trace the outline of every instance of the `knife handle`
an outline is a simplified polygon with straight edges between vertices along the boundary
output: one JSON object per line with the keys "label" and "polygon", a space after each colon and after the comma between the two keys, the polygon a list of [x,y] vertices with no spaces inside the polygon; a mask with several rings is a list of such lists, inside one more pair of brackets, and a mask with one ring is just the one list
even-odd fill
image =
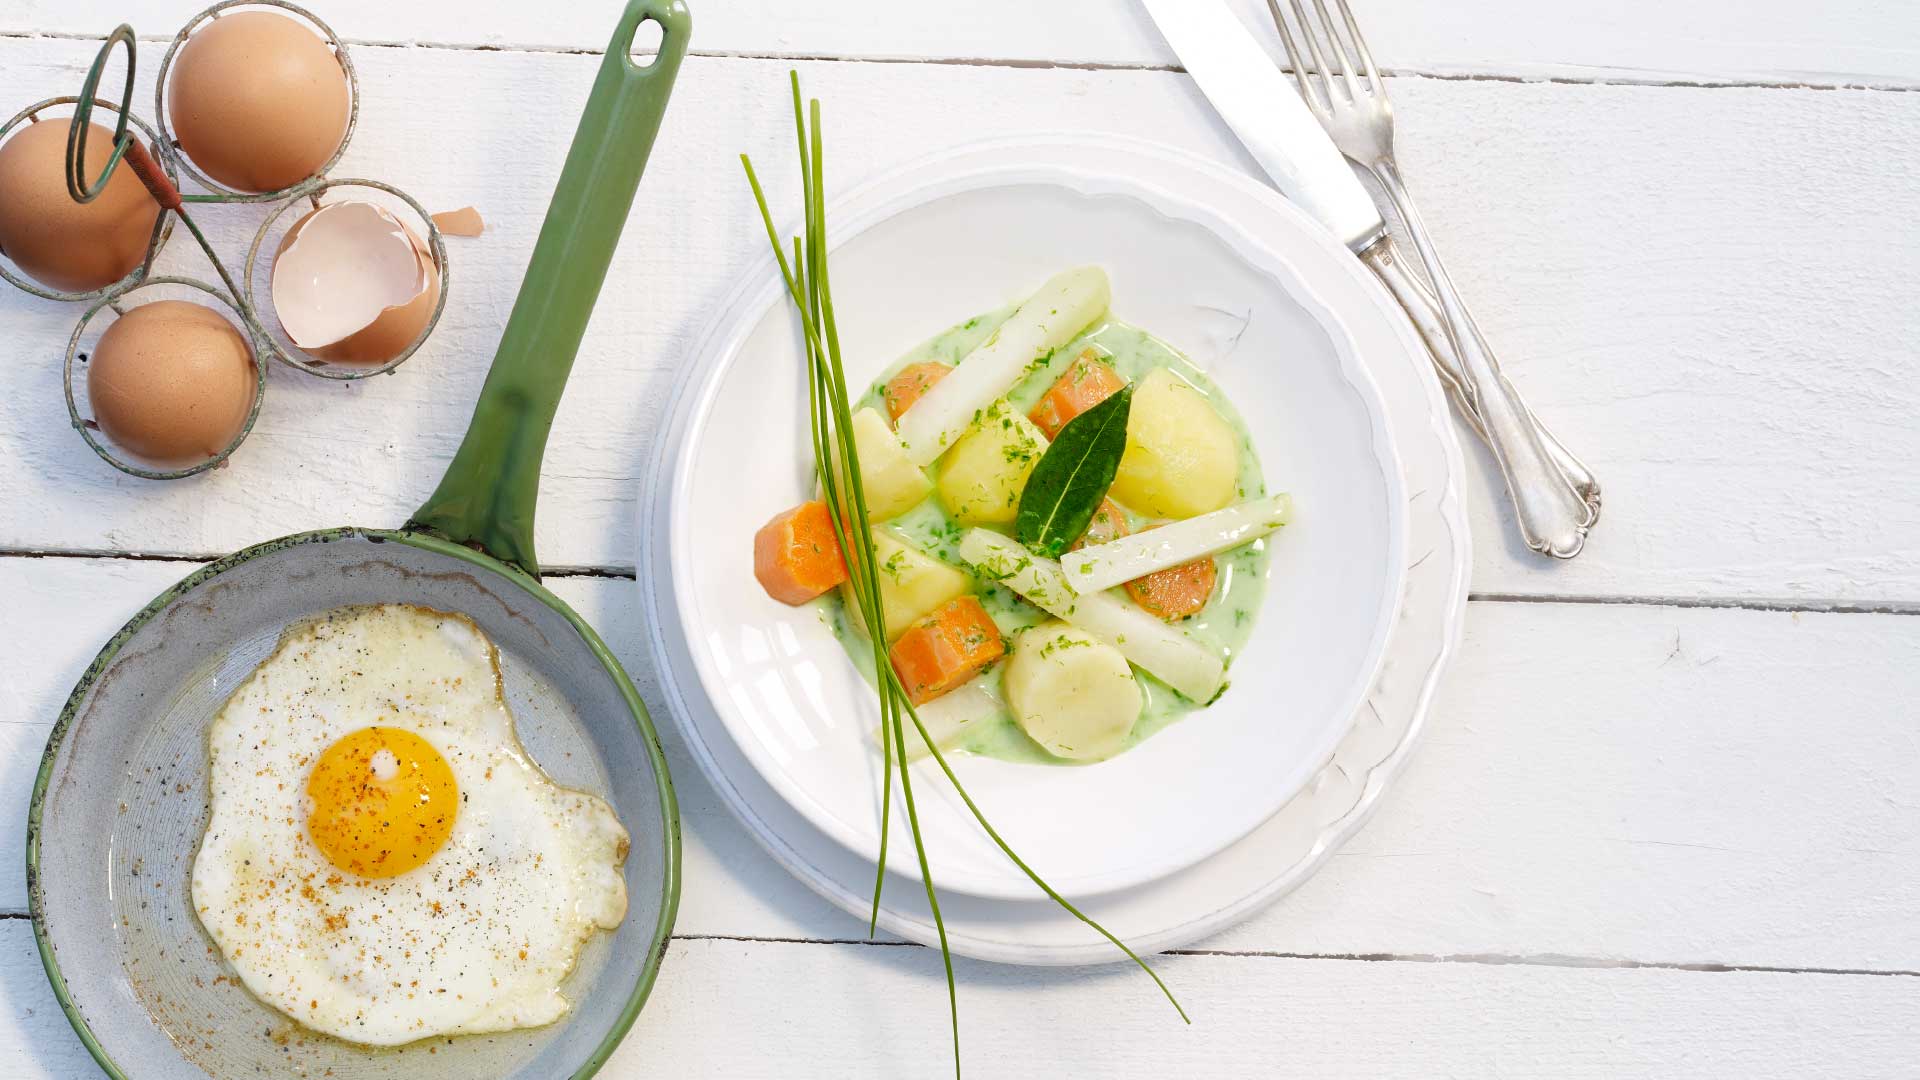
{"label": "knife handle", "polygon": [[1384,157],[1368,166],[1396,207],[1432,280],[1439,314],[1455,359],[1461,390],[1472,401],[1514,504],[1520,531],[1529,549],[1557,558],[1570,559],[1581,551],[1597,513],[1553,459],[1531,414],[1503,372],[1451,281],[1391,160]]}
{"label": "knife handle", "polygon": [[[1403,308],[1431,353],[1435,369],[1466,423],[1483,441],[1487,439],[1486,429],[1468,390],[1459,359],[1452,346],[1438,300],[1422,279],[1412,272],[1391,235],[1383,235],[1359,254]],[[1521,402],[1548,456],[1590,508],[1596,521],[1601,507],[1601,487],[1592,472]]]}

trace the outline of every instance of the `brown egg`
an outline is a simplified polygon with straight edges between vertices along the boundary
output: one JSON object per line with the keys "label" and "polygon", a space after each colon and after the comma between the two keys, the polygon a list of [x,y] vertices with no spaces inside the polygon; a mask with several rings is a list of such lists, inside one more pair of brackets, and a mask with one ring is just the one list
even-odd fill
{"label": "brown egg", "polygon": [[325,40],[305,24],[269,11],[241,10],[212,19],[186,39],[168,74],[168,113],[173,133],[190,160],[216,182],[247,193],[280,190],[315,175],[339,147],[347,132],[350,98],[347,76]]}
{"label": "brown egg", "polygon": [[223,451],[244,428],[255,398],[257,375],[249,340],[225,316],[205,305],[179,300],[158,300],[131,308],[108,327],[92,351],[87,374],[88,396],[96,422],[118,448],[154,468],[179,469],[202,463]]}
{"label": "brown egg", "polygon": [[427,247],[415,231],[386,210],[366,201],[342,200],[310,211],[293,225],[276,249],[271,281],[276,315],[289,338],[308,354],[334,363],[378,365],[398,357],[420,334],[432,316],[440,294],[440,278]]}
{"label": "brown egg", "polygon": [[[87,205],[74,202],[65,186],[65,158],[69,119],[52,117],[20,127],[0,147],[0,249],[23,273],[53,290],[80,292],[101,288],[124,277],[143,263],[159,207],[127,165],[118,166],[101,195]],[[86,178],[90,183],[109,158],[114,138],[110,130],[95,123],[89,129],[86,151]]]}

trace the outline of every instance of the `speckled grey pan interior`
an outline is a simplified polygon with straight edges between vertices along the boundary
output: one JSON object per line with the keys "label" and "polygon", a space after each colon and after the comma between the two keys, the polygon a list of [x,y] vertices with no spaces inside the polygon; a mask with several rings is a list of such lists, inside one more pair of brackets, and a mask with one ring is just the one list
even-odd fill
{"label": "speckled grey pan interior", "polygon": [[[534,580],[466,548],[427,536],[345,528],[295,536],[243,551],[190,576],[136,616],[106,647],[76,689],[48,746],[29,831],[30,892],[40,946],[64,1006],[108,1074],[151,1080],[278,1076],[548,1080],[593,1072],[626,1031],[652,982],[672,921],[678,869],[677,822],[662,757],[630,681],[591,630]],[[345,604],[408,602],[469,615],[498,645],[507,696],[526,749],[559,782],[607,797],[633,838],[626,869],[630,911],[617,932],[595,935],[563,990],[574,1006],[569,1016],[545,1028],[502,1035],[468,1036],[383,1051],[347,1044],[297,1028],[232,981],[188,904],[188,874],[206,815],[206,726],[225,698],[295,621]]]}

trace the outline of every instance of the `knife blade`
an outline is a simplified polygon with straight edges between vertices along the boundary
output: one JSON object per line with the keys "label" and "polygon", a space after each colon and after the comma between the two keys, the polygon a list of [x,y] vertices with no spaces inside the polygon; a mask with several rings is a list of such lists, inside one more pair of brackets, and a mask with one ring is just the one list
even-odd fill
{"label": "knife blade", "polygon": [[1277,64],[1261,49],[1248,30],[1221,0],[1143,0],[1148,12],[1211,104],[1287,198],[1308,211],[1354,252],[1364,249],[1384,232],[1384,222],[1372,199]]}
{"label": "knife blade", "polygon": [[[1307,211],[1371,268],[1406,312],[1430,351],[1437,371],[1466,422],[1485,440],[1485,426],[1434,294],[1400,256],[1374,200],[1276,62],[1258,44],[1252,33],[1221,0],[1142,0],[1152,19],[1210,103],[1287,199]],[[1590,470],[1528,411],[1529,416],[1548,455],[1598,515],[1600,489]]]}

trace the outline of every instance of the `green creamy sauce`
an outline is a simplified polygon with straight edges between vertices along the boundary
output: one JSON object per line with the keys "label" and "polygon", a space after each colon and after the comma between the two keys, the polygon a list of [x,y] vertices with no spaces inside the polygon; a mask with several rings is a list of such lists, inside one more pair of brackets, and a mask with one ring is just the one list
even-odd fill
{"label": "green creamy sauce", "polygon": [[[1262,472],[1243,420],[1208,377],[1175,350],[1139,328],[1110,318],[1035,364],[1007,397],[1023,413],[1029,412],[1075,357],[1092,345],[1131,383],[1158,367],[1169,368],[1201,390],[1239,438],[1239,500],[1266,495]],[[1176,626],[1218,652],[1230,666],[1247,641],[1264,596],[1269,558],[1264,538],[1217,555],[1218,585],[1207,607]],[[1016,310],[1015,304],[969,319],[918,345],[877,379],[854,407],[872,406],[886,412],[881,390],[893,375],[910,363],[935,360],[955,366]],[[965,528],[952,521],[936,495],[885,524],[921,550],[965,571],[970,569],[956,549]],[[1028,737],[1008,711],[995,720],[977,725],[954,749],[1021,763],[1076,764],[1053,756]],[[1135,674],[1145,696],[1143,709],[1121,751],[1132,747],[1200,707],[1136,666]],[[976,592],[1004,636],[1048,620],[1049,615],[1000,584],[984,583]],[[815,602],[857,666],[871,682],[875,677],[872,647],[850,624],[838,589]],[[983,675],[998,695],[1003,662]],[[1151,520],[1129,513],[1129,526],[1136,529]]]}

